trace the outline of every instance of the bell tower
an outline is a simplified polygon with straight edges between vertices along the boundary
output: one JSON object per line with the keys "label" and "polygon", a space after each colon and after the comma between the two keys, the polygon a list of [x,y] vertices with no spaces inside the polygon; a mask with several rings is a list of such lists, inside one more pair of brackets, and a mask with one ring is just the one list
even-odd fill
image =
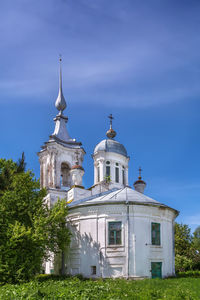
{"label": "bell tower", "polygon": [[82,184],[82,177],[84,173],[82,166],[83,159],[85,152],[82,146],[81,142],[77,142],[76,139],[71,138],[66,127],[66,123],[68,122],[68,117],[64,116],[63,112],[67,106],[63,93],[62,88],[62,74],[61,57],[60,59],[59,91],[55,104],[58,111],[58,113],[54,119],[55,123],[55,129],[52,135],[50,135],[49,140],[42,146],[42,150],[38,153],[40,165],[40,182],[41,188],[45,188],[60,191],[58,190],[66,191],[75,185],[75,177],[73,174],[74,166],[79,166],[80,171],[78,183]]}

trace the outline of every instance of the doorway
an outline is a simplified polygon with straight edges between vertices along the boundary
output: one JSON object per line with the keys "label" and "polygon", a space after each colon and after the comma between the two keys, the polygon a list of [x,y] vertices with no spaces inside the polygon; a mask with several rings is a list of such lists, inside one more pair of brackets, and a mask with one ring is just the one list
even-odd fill
{"label": "doorway", "polygon": [[162,262],[151,262],[151,268],[152,278],[162,278]]}

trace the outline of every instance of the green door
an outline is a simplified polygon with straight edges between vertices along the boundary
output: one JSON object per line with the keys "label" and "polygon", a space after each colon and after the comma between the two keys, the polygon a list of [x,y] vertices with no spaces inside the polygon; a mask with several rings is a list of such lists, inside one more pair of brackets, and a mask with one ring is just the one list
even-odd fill
{"label": "green door", "polygon": [[162,278],[162,262],[151,262],[151,268],[152,278]]}

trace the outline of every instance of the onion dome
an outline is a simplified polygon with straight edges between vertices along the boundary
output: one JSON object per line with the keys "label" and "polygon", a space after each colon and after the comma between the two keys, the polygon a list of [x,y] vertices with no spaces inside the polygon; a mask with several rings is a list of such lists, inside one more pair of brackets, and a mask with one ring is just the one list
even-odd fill
{"label": "onion dome", "polygon": [[106,134],[109,139],[113,139],[116,135],[116,131],[114,129],[113,131],[112,124],[112,120],[114,119],[111,113],[108,117],[110,120],[110,128],[106,133]]}
{"label": "onion dome", "polygon": [[111,139],[113,139],[116,135],[115,129],[114,131],[111,127],[106,133],[107,137]]}
{"label": "onion dome", "polygon": [[61,115],[62,113],[66,107],[67,106],[66,103],[62,90],[62,76],[61,63],[62,59],[61,58],[59,59],[60,63],[60,75],[59,82],[60,80],[59,87],[59,91],[58,96],[56,100],[55,105],[57,109],[60,113]]}
{"label": "onion dome", "polygon": [[139,173],[138,180],[133,183],[135,184],[133,184],[136,191],[141,192],[139,193],[144,193],[144,190],[146,186],[146,182],[142,180],[141,174],[142,170],[140,166],[139,169]]}

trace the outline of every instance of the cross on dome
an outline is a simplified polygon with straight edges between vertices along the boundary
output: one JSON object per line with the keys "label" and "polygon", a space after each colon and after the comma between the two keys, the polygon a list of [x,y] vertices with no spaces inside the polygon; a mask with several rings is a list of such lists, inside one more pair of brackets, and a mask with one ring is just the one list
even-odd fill
{"label": "cross on dome", "polygon": [[141,167],[139,167],[138,172],[139,170],[139,175],[138,179],[142,179],[141,172],[143,171]]}
{"label": "cross on dome", "polygon": [[110,120],[110,128],[112,128],[112,121],[114,118],[111,113],[108,117]]}

